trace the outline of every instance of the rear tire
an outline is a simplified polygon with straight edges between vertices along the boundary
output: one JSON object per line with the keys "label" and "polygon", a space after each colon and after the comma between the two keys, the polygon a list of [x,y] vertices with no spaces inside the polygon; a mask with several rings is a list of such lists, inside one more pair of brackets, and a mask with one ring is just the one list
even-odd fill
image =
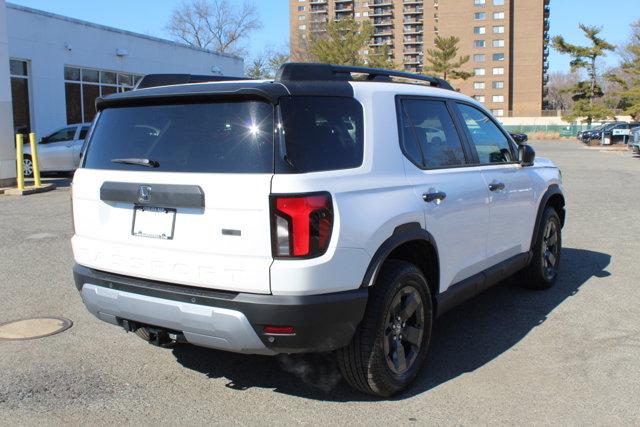
{"label": "rear tire", "polygon": [[559,217],[555,209],[551,207],[547,207],[543,214],[533,249],[533,256],[528,266],[519,273],[519,279],[524,286],[531,289],[548,289],[554,285],[558,274],[560,264],[562,236],[561,235],[561,225]]}
{"label": "rear tire", "polygon": [[337,352],[338,363],[343,377],[351,386],[365,393],[377,396],[388,397],[405,389],[413,382],[425,361],[430,341],[433,321],[433,310],[430,290],[424,275],[416,266],[406,261],[388,260],[384,265],[375,285],[370,288],[369,299],[364,317],[351,343]]}

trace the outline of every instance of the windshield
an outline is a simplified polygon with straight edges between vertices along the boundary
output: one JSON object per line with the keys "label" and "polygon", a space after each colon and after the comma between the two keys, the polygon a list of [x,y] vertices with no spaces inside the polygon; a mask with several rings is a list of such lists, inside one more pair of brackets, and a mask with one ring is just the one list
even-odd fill
{"label": "windshield", "polygon": [[175,172],[237,173],[269,173],[273,171],[273,106],[267,102],[257,101],[174,104],[108,108],[101,112],[91,136],[85,157],[84,167],[98,169],[139,170]]}

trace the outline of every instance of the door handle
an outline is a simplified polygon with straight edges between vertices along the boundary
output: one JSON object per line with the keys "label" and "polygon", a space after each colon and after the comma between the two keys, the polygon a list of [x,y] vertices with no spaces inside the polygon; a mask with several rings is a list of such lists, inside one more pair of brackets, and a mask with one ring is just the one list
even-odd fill
{"label": "door handle", "polygon": [[495,182],[495,181],[489,184],[489,190],[493,192],[494,192],[498,190],[502,190],[505,188],[505,184],[500,182]]}
{"label": "door handle", "polygon": [[434,192],[424,193],[422,197],[423,197],[423,199],[426,203],[433,202],[435,201],[437,205],[438,204],[443,201],[446,197],[446,193],[438,191],[439,192]]}

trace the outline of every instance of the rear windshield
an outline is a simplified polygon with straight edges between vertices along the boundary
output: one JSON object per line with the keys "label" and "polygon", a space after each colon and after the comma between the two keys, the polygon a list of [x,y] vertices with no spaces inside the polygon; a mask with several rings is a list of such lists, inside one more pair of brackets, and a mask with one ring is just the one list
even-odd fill
{"label": "rear windshield", "polygon": [[339,97],[305,97],[282,98],[280,104],[283,126],[286,155],[288,162],[297,173],[354,168],[360,166],[363,160],[363,114],[361,104],[353,98]]}
{"label": "rear windshield", "polygon": [[[193,103],[109,108],[102,111],[95,125],[85,156],[84,167],[93,169],[162,171],[169,172],[238,173],[269,173],[273,171],[273,106],[268,102],[246,100],[237,102]],[[150,166],[140,165],[147,159]]]}

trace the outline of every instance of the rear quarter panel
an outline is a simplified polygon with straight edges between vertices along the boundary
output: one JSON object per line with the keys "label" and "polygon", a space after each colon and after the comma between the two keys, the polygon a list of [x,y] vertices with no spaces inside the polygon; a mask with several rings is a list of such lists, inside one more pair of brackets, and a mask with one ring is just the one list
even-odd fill
{"label": "rear quarter panel", "polygon": [[363,105],[364,119],[364,160],[362,166],[354,169],[288,175],[276,174],[272,181],[272,193],[302,193],[320,191],[331,192],[334,208],[334,226],[328,251],[319,258],[307,260],[274,260],[271,269],[271,288],[273,294],[313,294],[334,292],[358,288],[361,284],[373,255],[386,239],[390,237],[397,226],[404,223],[417,222],[424,226],[422,206],[415,204],[415,195],[405,176],[402,154],[399,147],[395,108],[394,92],[359,91],[356,87],[355,98]]}

